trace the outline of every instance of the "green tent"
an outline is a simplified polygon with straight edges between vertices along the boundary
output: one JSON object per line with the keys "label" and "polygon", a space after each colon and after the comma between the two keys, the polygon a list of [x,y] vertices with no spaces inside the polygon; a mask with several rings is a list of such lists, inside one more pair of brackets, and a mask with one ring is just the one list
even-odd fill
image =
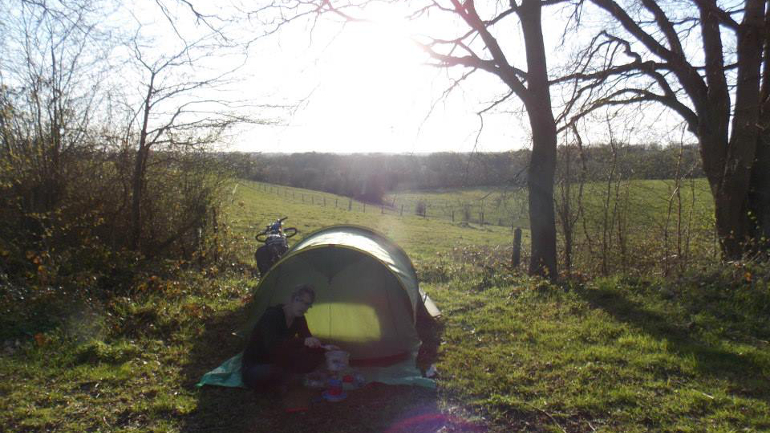
{"label": "green tent", "polygon": [[[368,380],[392,384],[411,384],[434,386],[433,381],[422,377],[415,365],[415,359],[421,343],[417,330],[417,320],[427,320],[438,315],[439,311],[427,295],[420,290],[413,265],[404,251],[389,239],[367,228],[345,225],[325,228],[314,232],[298,243],[263,277],[256,289],[251,307],[250,320],[243,330],[248,333],[268,306],[286,302],[296,285],[310,283],[316,288],[316,301],[306,315],[310,331],[323,341],[339,346],[350,354],[351,365],[362,373]],[[204,376],[199,385],[208,384],[228,386],[240,386],[239,355]]]}

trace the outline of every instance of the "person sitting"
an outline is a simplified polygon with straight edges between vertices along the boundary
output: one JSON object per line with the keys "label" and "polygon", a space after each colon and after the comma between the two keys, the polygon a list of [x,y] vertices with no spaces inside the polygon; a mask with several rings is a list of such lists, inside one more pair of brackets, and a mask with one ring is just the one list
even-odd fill
{"label": "person sitting", "polygon": [[312,336],[304,316],[315,300],[315,291],[311,285],[305,284],[296,287],[288,303],[275,305],[267,308],[253,329],[243,354],[241,371],[243,383],[248,387],[257,391],[277,385],[282,391],[302,374],[310,372],[324,362],[324,351],[335,346],[324,346],[319,339]]}

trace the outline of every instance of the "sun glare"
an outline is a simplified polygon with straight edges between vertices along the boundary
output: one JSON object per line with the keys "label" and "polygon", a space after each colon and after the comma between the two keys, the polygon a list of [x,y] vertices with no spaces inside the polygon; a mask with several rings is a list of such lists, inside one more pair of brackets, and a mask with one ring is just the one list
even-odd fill
{"label": "sun glare", "polygon": [[314,26],[291,28],[281,35],[280,43],[271,45],[265,41],[259,52],[262,56],[252,69],[251,85],[243,87],[253,101],[278,100],[290,107],[300,101],[298,107],[286,110],[286,115],[276,115],[277,124],[263,128],[250,128],[240,139],[242,150],[270,152],[400,153],[483,150],[509,148],[525,130],[506,114],[489,113],[485,121],[486,129],[497,131],[495,136],[476,149],[479,127],[478,111],[501,97],[496,84],[491,86],[482,74],[476,74],[455,88],[449,95],[445,93],[462,71],[455,69],[428,67],[429,57],[412,38],[424,33],[450,37],[454,34],[450,25],[439,20],[412,21],[403,18],[404,12],[390,7],[366,11],[375,21],[349,23],[343,26],[338,22],[323,21]]}
{"label": "sun glare", "polygon": [[307,141],[315,144],[314,149],[321,151],[348,152],[391,152],[395,141],[413,140],[416,132],[416,120],[425,115],[425,107],[420,105],[421,101],[430,99],[421,95],[421,81],[418,76],[431,72],[423,65],[425,55],[409,38],[404,26],[394,22],[380,24],[366,23],[350,25],[330,44],[321,57],[319,83],[306,108],[298,113],[293,123],[297,125]]}

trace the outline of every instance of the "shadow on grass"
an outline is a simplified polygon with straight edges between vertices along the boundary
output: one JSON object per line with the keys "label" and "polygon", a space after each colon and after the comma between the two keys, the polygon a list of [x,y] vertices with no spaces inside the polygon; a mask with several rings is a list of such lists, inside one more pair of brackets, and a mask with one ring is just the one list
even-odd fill
{"label": "shadow on grass", "polygon": [[764,367],[751,358],[737,354],[719,344],[712,344],[698,339],[692,329],[694,325],[685,318],[680,318],[679,324],[675,318],[649,310],[639,303],[629,299],[622,292],[611,290],[581,290],[581,295],[594,307],[604,310],[620,321],[627,323],[660,340],[665,340],[671,343],[672,350],[681,357],[694,357],[697,363],[697,368],[701,373],[711,375],[730,380],[742,386],[746,385],[746,377],[754,372],[761,376]]}
{"label": "shadow on grass", "polygon": [[[182,432],[278,432],[314,431],[337,432],[434,432],[444,427],[449,431],[480,431],[480,427],[445,414],[438,408],[436,391],[418,387],[372,384],[362,389],[350,392],[348,398],[342,402],[332,403],[320,400],[320,391],[313,391],[311,406],[307,412],[290,414],[285,413],[282,404],[274,394],[254,394],[251,390],[205,386],[198,390],[197,408],[183,420]],[[241,310],[218,315],[208,320],[203,335],[199,337],[190,354],[190,363],[184,367],[185,387],[194,387],[201,376],[241,350],[244,343],[240,337],[232,335],[233,328],[246,320],[245,311]],[[425,342],[418,358],[418,365],[422,368],[435,362],[440,336],[443,328],[438,322],[421,327],[420,333]]]}

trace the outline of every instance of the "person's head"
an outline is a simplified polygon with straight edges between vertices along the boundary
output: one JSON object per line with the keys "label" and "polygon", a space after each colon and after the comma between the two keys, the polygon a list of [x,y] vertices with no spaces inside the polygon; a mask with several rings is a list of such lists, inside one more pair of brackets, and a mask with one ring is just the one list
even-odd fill
{"label": "person's head", "polygon": [[315,299],[315,292],[313,287],[308,284],[301,284],[296,287],[292,293],[289,304],[291,313],[295,316],[303,316],[312,305]]}

